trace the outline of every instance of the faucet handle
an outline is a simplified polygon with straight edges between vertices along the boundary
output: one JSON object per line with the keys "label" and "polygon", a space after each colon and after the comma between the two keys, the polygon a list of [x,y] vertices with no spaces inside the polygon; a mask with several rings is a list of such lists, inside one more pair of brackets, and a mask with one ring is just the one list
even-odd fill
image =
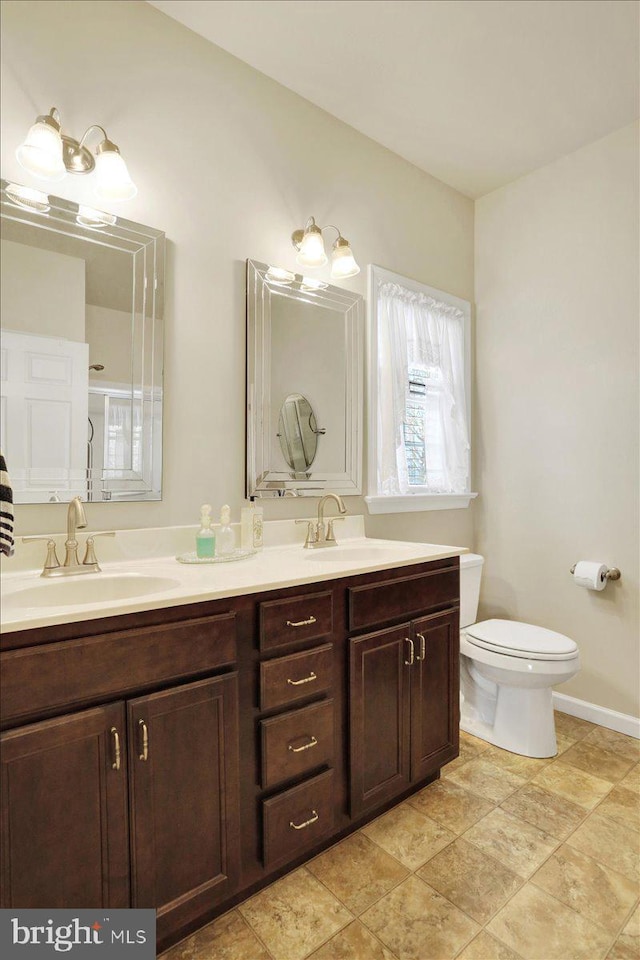
{"label": "faucet handle", "polygon": [[54,569],[60,567],[60,563],[56,551],[56,545],[55,541],[52,537],[42,536],[27,536],[21,538],[23,543],[38,541],[42,541],[47,543],[47,554],[44,566],[43,571]]}
{"label": "faucet handle", "polygon": [[115,531],[103,532],[95,533],[87,537],[85,548],[85,554],[83,560],[83,565],[93,565],[98,566],[98,563],[94,548],[94,541],[96,537],[115,537]]}
{"label": "faucet handle", "polygon": [[314,523],[312,520],[300,519],[296,519],[295,522],[297,524],[305,523],[308,525],[307,530],[307,534],[304,546],[306,548],[317,541],[317,533],[314,527]]}
{"label": "faucet handle", "polygon": [[342,516],[328,518],[328,528],[326,538],[326,542],[336,542],[335,537],[334,527],[333,526],[335,522],[340,521],[344,521],[346,518]]}

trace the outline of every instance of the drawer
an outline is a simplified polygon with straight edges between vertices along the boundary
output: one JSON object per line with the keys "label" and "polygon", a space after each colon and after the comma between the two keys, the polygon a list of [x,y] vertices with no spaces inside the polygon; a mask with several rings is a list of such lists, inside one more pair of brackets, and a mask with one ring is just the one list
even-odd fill
{"label": "drawer", "polygon": [[332,593],[328,591],[285,599],[260,603],[260,650],[267,651],[288,644],[320,639],[331,634],[333,630],[333,612]]}
{"label": "drawer", "polygon": [[285,780],[302,774],[322,764],[331,764],[334,752],[334,700],[327,700],[260,722],[262,752],[262,788],[271,787]]}
{"label": "drawer", "polygon": [[455,567],[435,570],[396,579],[371,583],[358,587],[349,588],[349,630],[355,631],[383,624],[399,618],[408,619],[425,612],[434,607],[448,603],[457,603],[459,599],[459,573],[457,565]]}
{"label": "drawer", "polygon": [[315,649],[278,658],[260,664],[260,709],[265,710],[286,705],[306,697],[329,690],[332,683],[333,661],[333,649],[330,643]]}
{"label": "drawer", "polygon": [[264,844],[264,862],[266,867],[293,859],[306,848],[312,846],[334,830],[333,771],[327,771],[263,802]]}
{"label": "drawer", "polygon": [[229,613],[170,624],[129,630],[8,651],[1,656],[0,683],[3,720],[35,716],[61,708],[68,709],[77,705],[101,700],[207,672],[233,663],[236,658],[235,614]]}

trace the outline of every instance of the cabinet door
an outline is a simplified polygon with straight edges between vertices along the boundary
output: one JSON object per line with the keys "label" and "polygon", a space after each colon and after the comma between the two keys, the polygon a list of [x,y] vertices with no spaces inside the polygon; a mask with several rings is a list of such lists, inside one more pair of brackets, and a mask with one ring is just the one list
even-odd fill
{"label": "cabinet door", "polygon": [[434,772],[457,755],[459,736],[459,614],[457,609],[419,619],[411,623],[415,652],[415,662],[411,670],[411,781],[419,780]]}
{"label": "cabinet door", "polygon": [[409,681],[411,669],[408,662],[410,646],[410,623],[394,628],[350,640],[350,695],[351,813],[352,817],[391,798],[409,786]]}
{"label": "cabinet door", "polygon": [[19,728],[1,735],[2,796],[2,890],[0,905],[6,908],[60,908],[129,907],[129,883],[128,828],[124,708],[123,703],[102,707]]}
{"label": "cabinet door", "polygon": [[169,931],[180,928],[234,892],[239,874],[238,748],[237,673],[193,683],[129,701],[128,708],[132,837],[132,907],[156,907],[158,941]]}

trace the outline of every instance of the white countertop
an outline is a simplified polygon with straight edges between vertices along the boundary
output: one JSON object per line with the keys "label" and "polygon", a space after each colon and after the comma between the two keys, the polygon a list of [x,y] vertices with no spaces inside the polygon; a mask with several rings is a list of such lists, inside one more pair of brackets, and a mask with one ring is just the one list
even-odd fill
{"label": "white countertop", "polygon": [[[3,560],[1,592],[2,604],[2,632],[8,632],[112,616],[292,587],[457,556],[469,552],[464,547],[365,538],[362,518],[352,517],[338,546],[303,550],[304,526],[294,526],[293,521],[280,521],[265,525],[266,542],[282,540],[241,561],[201,565],[189,565],[177,562],[174,553],[149,557],[150,543],[165,551],[172,548],[178,553],[192,550],[195,528],[165,528],[160,531],[122,531],[120,547],[103,551],[102,572],[61,578],[40,578],[41,567],[25,569],[24,556],[14,573],[10,568],[11,560]],[[110,581],[116,586],[126,580],[130,592],[135,592],[137,579],[143,577],[161,578],[152,592],[124,598],[58,603],[55,587],[62,586],[61,595],[79,595],[85,583],[93,593],[100,578],[99,590],[109,594]],[[110,542],[105,539],[96,541],[97,550]],[[55,604],[45,605],[48,595],[56,598]],[[30,603],[22,602],[20,596],[24,591]]]}

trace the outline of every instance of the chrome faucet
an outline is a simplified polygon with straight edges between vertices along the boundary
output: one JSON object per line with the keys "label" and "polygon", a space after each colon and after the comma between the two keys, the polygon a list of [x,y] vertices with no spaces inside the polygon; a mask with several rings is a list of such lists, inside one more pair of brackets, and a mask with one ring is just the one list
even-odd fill
{"label": "chrome faucet", "polygon": [[347,514],[347,510],[341,497],[334,493],[328,493],[320,499],[318,506],[318,514],[316,524],[311,520],[296,520],[296,523],[308,523],[307,536],[304,545],[306,549],[332,546],[337,545],[334,529],[334,522],[344,519],[345,516],[333,517],[328,520],[328,526],[325,530],[324,511],[325,504],[329,500],[334,500],[341,515]]}
{"label": "chrome faucet", "polygon": [[96,536],[116,536],[114,531],[97,533],[88,537],[85,546],[85,554],[81,564],[78,558],[78,542],[76,538],[76,529],[84,529],[87,525],[85,510],[80,497],[77,496],[70,501],[67,512],[67,538],[65,542],[65,559],[63,565],[60,564],[56,551],[56,541],[51,537],[28,536],[21,538],[23,542],[37,541],[42,540],[47,542],[47,555],[41,577],[53,577],[73,575],[95,572],[101,572],[94,549],[94,541]]}

